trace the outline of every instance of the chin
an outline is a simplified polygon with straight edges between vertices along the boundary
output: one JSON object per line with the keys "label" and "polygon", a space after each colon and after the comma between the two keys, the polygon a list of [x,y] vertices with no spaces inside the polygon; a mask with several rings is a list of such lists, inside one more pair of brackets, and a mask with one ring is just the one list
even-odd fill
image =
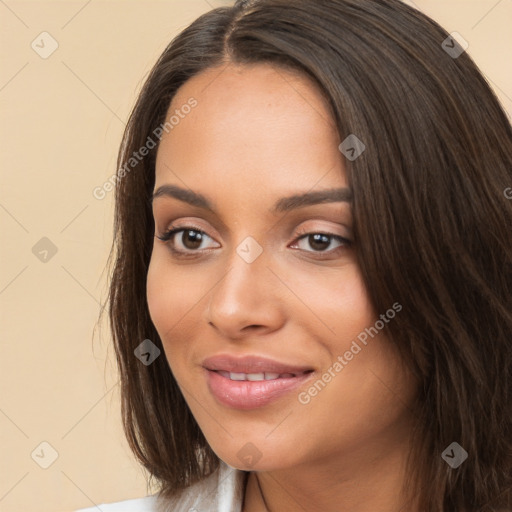
{"label": "chin", "polygon": [[228,465],[236,469],[246,471],[270,471],[284,469],[298,464],[298,460],[289,460],[289,456],[294,450],[280,449],[267,441],[259,443],[257,440],[253,441],[240,441],[240,438],[233,438],[230,445],[224,443],[218,447],[213,444],[212,448],[218,457]]}

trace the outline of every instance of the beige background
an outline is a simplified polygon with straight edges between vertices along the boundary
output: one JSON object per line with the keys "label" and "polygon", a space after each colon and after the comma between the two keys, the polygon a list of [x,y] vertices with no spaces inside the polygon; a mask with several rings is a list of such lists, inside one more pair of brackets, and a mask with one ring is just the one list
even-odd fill
{"label": "beige background", "polygon": [[[102,200],[95,199],[91,193],[114,173],[117,150],[123,127],[144,77],[172,37],[195,18],[213,7],[230,4],[221,0],[113,1],[0,1],[0,91],[2,176],[0,198],[1,251],[0,294],[1,330],[0,464],[0,512],[65,511],[149,494],[143,472],[132,457],[121,430],[118,381],[108,329],[92,334],[106,290],[104,268],[111,241],[112,193]],[[468,51],[491,82],[507,111],[512,112],[512,73],[509,59],[512,48],[512,0],[417,0],[413,3],[451,31],[458,31],[469,44]],[[58,42],[58,49],[45,60],[30,46],[33,40],[43,50],[39,35],[46,30]],[[34,254],[32,248],[45,236],[58,248],[54,255]],[[51,449],[41,443],[48,442],[59,455],[46,470],[38,464],[51,461]],[[52,42],[45,38],[46,51]]]}

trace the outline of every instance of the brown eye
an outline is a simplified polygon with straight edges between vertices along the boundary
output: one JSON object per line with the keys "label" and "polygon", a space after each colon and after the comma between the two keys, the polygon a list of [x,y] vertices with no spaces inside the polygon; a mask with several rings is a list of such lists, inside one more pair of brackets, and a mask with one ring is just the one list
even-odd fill
{"label": "brown eye", "polygon": [[[298,248],[308,252],[328,253],[333,252],[336,250],[350,245],[350,241],[338,235],[323,233],[307,233],[300,237],[295,244]],[[330,247],[333,241],[338,243],[334,247]]]}
{"label": "brown eye", "polygon": [[330,236],[323,234],[312,234],[308,236],[308,241],[310,246],[316,251],[322,251],[328,248],[331,242]]}
{"label": "brown eye", "polygon": [[197,249],[200,247],[204,237],[203,238],[204,233],[196,230],[183,230],[181,237],[181,242],[186,249],[193,250]]}
{"label": "brown eye", "polygon": [[191,255],[202,252],[205,249],[209,249],[212,247],[205,246],[209,240],[213,242],[213,239],[203,231],[192,226],[179,228],[172,228],[161,236],[156,237],[169,245],[169,247],[174,254]]}

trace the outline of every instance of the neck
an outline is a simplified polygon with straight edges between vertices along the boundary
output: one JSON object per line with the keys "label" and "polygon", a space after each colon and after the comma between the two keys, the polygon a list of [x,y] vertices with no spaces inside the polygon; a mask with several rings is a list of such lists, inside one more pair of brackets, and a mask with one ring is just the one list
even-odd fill
{"label": "neck", "polygon": [[364,447],[355,448],[351,451],[320,458],[303,466],[295,466],[289,469],[253,472],[249,475],[244,503],[243,512],[295,512],[303,510],[309,512],[375,512],[395,512],[399,510],[418,512],[417,498],[413,492],[403,493],[407,448],[402,444],[391,446],[377,440],[373,443],[366,442]]}

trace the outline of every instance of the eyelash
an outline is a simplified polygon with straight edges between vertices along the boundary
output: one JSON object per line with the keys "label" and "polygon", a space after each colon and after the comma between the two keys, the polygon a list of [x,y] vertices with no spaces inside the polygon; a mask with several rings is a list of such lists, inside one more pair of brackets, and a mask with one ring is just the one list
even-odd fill
{"label": "eyelash", "polygon": [[[169,230],[164,233],[160,236],[156,235],[156,237],[167,245],[175,257],[187,258],[188,257],[197,257],[200,250],[192,250],[184,251],[176,249],[171,242],[171,239],[180,232],[193,231],[202,234],[209,238],[212,238],[201,229],[196,226],[188,225],[189,226],[175,227],[171,226]],[[332,233],[309,231],[300,228],[292,245],[296,245],[299,241],[312,235],[322,235],[341,242],[342,245],[328,251],[306,251],[304,252],[320,255],[331,255],[342,250],[346,249],[352,245],[352,241],[338,235]],[[316,256],[314,257],[318,259],[323,259],[323,258]]]}

